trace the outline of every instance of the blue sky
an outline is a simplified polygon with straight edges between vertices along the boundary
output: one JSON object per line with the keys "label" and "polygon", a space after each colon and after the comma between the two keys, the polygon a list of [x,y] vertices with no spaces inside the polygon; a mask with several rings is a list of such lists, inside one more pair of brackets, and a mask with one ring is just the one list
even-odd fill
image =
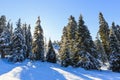
{"label": "blue sky", "polygon": [[[14,25],[17,22],[18,18],[21,18],[23,23],[31,24],[32,30],[31,28],[32,33],[33,33],[36,21],[38,16],[42,17],[41,18],[41,25],[44,31],[44,34],[47,39],[51,38],[53,40],[59,40],[61,39],[62,31],[63,27],[67,25],[69,16],[72,15],[75,17],[76,21],[78,21],[79,15],[82,14],[85,22],[85,25],[87,25],[94,40],[96,35],[96,34],[99,28],[99,21],[98,16],[99,12],[102,12],[105,18],[109,25],[110,27],[113,20],[116,24],[120,24],[120,9],[119,11],[120,6],[119,5],[120,1],[118,0],[81,0],[0,0],[0,15],[6,15],[6,16],[8,20],[11,19],[11,23],[12,21]],[[15,25],[14,27],[16,27]]]}

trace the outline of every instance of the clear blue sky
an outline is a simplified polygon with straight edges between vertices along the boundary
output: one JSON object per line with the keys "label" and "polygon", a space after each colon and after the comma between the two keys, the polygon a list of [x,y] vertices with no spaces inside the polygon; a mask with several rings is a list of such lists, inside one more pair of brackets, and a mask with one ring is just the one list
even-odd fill
{"label": "clear blue sky", "polygon": [[11,23],[12,22],[15,24],[19,17],[20,19],[21,17],[23,23],[31,24],[32,30],[31,29],[32,33],[33,33],[36,20],[37,20],[37,16],[40,16],[41,18],[41,25],[44,31],[44,34],[47,39],[49,39],[49,37],[53,40],[61,40],[62,30],[65,25],[67,25],[69,16],[72,15],[75,17],[76,21],[78,21],[79,15],[82,14],[84,18],[85,23],[88,27],[93,38],[94,40],[96,35],[96,34],[99,28],[99,23],[98,16],[99,12],[102,12],[104,16],[104,17],[110,26],[111,26],[112,21],[115,21],[116,24],[120,24],[120,9],[119,11],[120,5],[120,0],[0,0],[0,15],[6,15],[7,17],[7,19],[11,19]]}

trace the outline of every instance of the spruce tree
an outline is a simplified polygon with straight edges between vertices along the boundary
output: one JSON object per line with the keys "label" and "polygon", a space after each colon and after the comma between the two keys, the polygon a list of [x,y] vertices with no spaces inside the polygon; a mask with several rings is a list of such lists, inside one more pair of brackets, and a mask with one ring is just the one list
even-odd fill
{"label": "spruce tree", "polygon": [[105,53],[102,43],[99,38],[99,36],[97,35],[95,43],[98,54],[98,58],[103,64],[108,61],[107,59],[107,55]]}
{"label": "spruce tree", "polygon": [[[78,66],[83,67],[89,69],[99,69],[100,67],[99,62],[96,58],[98,57],[97,54],[98,56],[96,48],[93,41],[92,40],[92,36],[91,38],[90,33],[86,25],[84,25],[84,23],[82,15],[80,15],[78,25],[78,30],[76,34],[76,48],[75,46],[76,52],[76,57],[75,55],[76,58],[74,62],[74,60],[72,61],[74,64],[74,66]],[[77,58],[77,62],[76,60]],[[89,67],[90,66],[92,67]]]}
{"label": "spruce tree", "polygon": [[[6,26],[6,16],[4,15],[3,14],[0,18],[0,37],[3,31]],[[4,56],[3,51],[4,50],[0,49],[1,57],[4,58],[5,54]],[[2,42],[0,42],[1,46],[2,44]]]}
{"label": "spruce tree", "polygon": [[31,28],[29,24],[26,34],[26,42],[27,48],[26,57],[29,58],[30,58],[30,56],[32,53],[32,39],[31,30],[30,32]]}
{"label": "spruce tree", "polygon": [[48,51],[46,57],[46,61],[54,63],[56,63],[56,54],[53,47],[51,40],[49,40],[48,47]]}
{"label": "spruce tree", "polygon": [[67,32],[67,28],[65,27],[64,26],[62,38],[60,44],[60,48],[59,53],[61,62],[61,66],[67,67],[67,66],[71,65],[70,52],[68,48],[68,43],[69,45],[68,41]]}
{"label": "spruce tree", "polygon": [[[72,15],[69,17],[69,21],[67,25],[64,29],[66,32],[63,31],[63,36],[62,37],[65,42],[63,44],[62,41],[61,42],[63,46],[66,46],[66,48],[65,47],[63,47],[63,54],[66,54],[66,51],[69,51],[67,53],[69,52],[69,56],[70,58],[73,58],[74,55],[75,53],[75,50],[74,47],[75,47],[75,34],[76,34],[76,30],[77,30],[77,22],[75,21],[75,18]],[[69,65],[72,65],[71,60],[69,61]],[[64,51],[64,50],[66,50]],[[64,48],[65,48],[65,49]],[[61,50],[62,50],[62,49]]]}
{"label": "spruce tree", "polygon": [[88,70],[93,69],[101,70],[100,69],[101,66],[98,60],[94,57],[91,55],[89,55],[91,54],[83,50],[79,52],[78,53],[80,57],[80,59],[76,66],[79,67],[79,66],[83,68]]}
{"label": "spruce tree", "polygon": [[118,25],[116,25],[117,29],[117,35],[118,33],[117,37],[120,43],[120,26]]}
{"label": "spruce tree", "polygon": [[119,26],[117,25],[116,27],[114,22],[113,21],[112,25],[111,30],[112,28],[113,33],[118,41],[120,42],[120,35]]}
{"label": "spruce tree", "polygon": [[[120,72],[120,45],[117,40],[117,39],[113,33],[112,29],[110,35],[110,52],[111,52],[109,60],[110,64],[110,68],[111,70],[116,72]],[[114,25],[114,24],[113,23],[113,25]]]}
{"label": "spruce tree", "polygon": [[21,19],[19,19],[16,25],[17,25],[17,28],[15,28],[14,33],[12,39],[12,54],[10,58],[9,57],[9,61],[16,62],[20,62],[24,60],[25,58],[26,52],[26,48],[24,36],[23,37],[21,26]]}
{"label": "spruce tree", "polygon": [[75,51],[80,51],[82,49],[83,51],[83,49],[88,52],[93,56],[97,58],[97,54],[96,47],[93,41],[91,35],[90,37],[90,33],[86,25],[84,25],[84,23],[82,15],[80,15],[78,25],[78,30],[76,36],[76,43],[77,49],[76,47],[77,50]]}
{"label": "spruce tree", "polygon": [[64,52],[62,53],[61,58],[61,66],[65,67],[69,67],[67,66],[71,65],[71,63],[70,52],[67,47],[64,46],[63,49]]}
{"label": "spruce tree", "polygon": [[36,23],[34,34],[33,40],[32,49],[33,55],[34,53],[36,57],[35,60],[40,60],[44,61],[44,43],[43,30],[40,24],[41,23],[40,18],[39,16],[38,19]]}
{"label": "spruce tree", "polygon": [[11,37],[10,32],[8,28],[9,27],[5,27],[0,37],[0,46],[1,54],[1,58],[5,58],[5,55],[10,55],[11,51]]}
{"label": "spruce tree", "polygon": [[[26,51],[28,50],[27,41],[27,24],[26,23],[22,25],[22,33],[25,41],[26,47]],[[28,58],[28,53],[26,52],[26,58]]]}
{"label": "spruce tree", "polygon": [[73,56],[75,52],[74,48],[75,40],[75,36],[77,28],[77,24],[74,17],[72,15],[69,17],[69,21],[66,27],[67,31],[67,37],[68,41],[67,43],[68,45],[68,49],[69,47],[71,58]]}
{"label": "spruce tree", "polygon": [[23,35],[25,39],[25,42],[28,42],[26,41],[27,39],[27,24],[25,24],[27,23],[23,24],[22,29]]}
{"label": "spruce tree", "polygon": [[109,58],[109,51],[110,53],[109,44],[109,28],[108,24],[105,20],[102,14],[103,13],[99,13],[99,25],[100,23],[99,29],[100,39],[101,37],[103,47],[104,47],[105,52]]}
{"label": "spruce tree", "polygon": [[0,18],[0,36],[2,32],[3,32],[4,28],[6,25],[6,16],[4,15],[3,14]]}

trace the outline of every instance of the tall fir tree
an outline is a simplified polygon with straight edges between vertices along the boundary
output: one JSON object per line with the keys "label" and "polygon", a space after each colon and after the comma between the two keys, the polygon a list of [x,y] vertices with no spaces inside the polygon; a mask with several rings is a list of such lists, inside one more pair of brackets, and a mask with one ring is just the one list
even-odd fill
{"label": "tall fir tree", "polygon": [[99,16],[99,25],[100,23],[99,29],[100,39],[101,37],[103,47],[104,47],[105,52],[109,58],[110,49],[109,48],[109,30],[110,32],[108,24],[105,20],[102,13],[100,11]]}
{"label": "tall fir tree", "polygon": [[[22,25],[22,32],[25,42],[26,45],[27,45],[27,28],[27,24],[26,23]],[[26,58],[28,58],[28,53],[26,53]],[[28,50],[28,46],[27,46],[26,47],[26,52]]]}
{"label": "tall fir tree", "polygon": [[25,58],[26,52],[26,48],[24,36],[23,37],[21,26],[21,19],[19,19],[16,25],[17,25],[17,28],[15,28],[14,33],[12,39],[12,54],[10,58],[9,57],[9,61],[16,62],[20,62],[24,60]]}
{"label": "tall fir tree", "polygon": [[[4,15],[3,14],[0,18],[0,37],[3,31],[6,26],[6,16]],[[0,51],[1,57],[5,58],[4,57],[3,50],[1,48]],[[0,44],[2,44],[1,41]]]}
{"label": "tall fir tree", "polygon": [[[120,44],[119,44],[117,39],[113,33],[112,29],[111,28],[110,37],[110,52],[111,52],[109,60],[110,64],[110,68],[111,70],[116,72],[120,72]],[[113,25],[114,25],[114,24],[113,23]]]}
{"label": "tall fir tree", "polygon": [[99,37],[99,34],[97,32],[97,36],[95,42],[96,47],[98,54],[98,58],[103,64],[108,61],[107,56],[105,53],[102,43]]}
{"label": "tall fir tree", "polygon": [[27,48],[26,57],[29,58],[30,58],[30,56],[32,53],[32,41],[31,28],[29,24],[26,34],[26,42]]}
{"label": "tall fir tree", "polygon": [[0,18],[0,36],[3,31],[6,25],[6,16],[4,15],[3,14]]}
{"label": "tall fir tree", "polygon": [[53,63],[56,63],[57,58],[56,60],[56,54],[53,47],[51,40],[49,40],[48,47],[48,51],[46,57],[46,61]]}
{"label": "tall fir tree", "polygon": [[27,24],[25,23],[24,25],[23,23],[22,30],[23,33],[22,33],[25,39],[25,43],[27,39]]}
{"label": "tall fir tree", "polygon": [[3,31],[0,37],[0,46],[1,54],[1,58],[5,58],[5,55],[10,55],[11,51],[11,37],[10,32],[8,26],[6,26]]}
{"label": "tall fir tree", "polygon": [[75,52],[74,49],[75,40],[75,36],[77,28],[77,22],[76,22],[74,17],[72,15],[69,17],[69,21],[66,27],[67,31],[67,38],[68,40],[67,41],[68,47],[70,51],[70,55],[73,56]]}
{"label": "tall fir tree", "polygon": [[70,52],[68,48],[64,46],[63,49],[64,52],[61,54],[61,66],[65,67],[69,67],[67,66],[71,65],[71,63]]}
{"label": "tall fir tree", "polygon": [[88,52],[93,56],[97,58],[97,54],[96,47],[93,41],[91,35],[90,37],[90,33],[86,25],[84,25],[84,23],[82,15],[80,15],[78,25],[78,30],[76,36],[76,48],[77,50],[76,51],[84,50]]}
{"label": "tall fir tree", "polygon": [[116,25],[117,29],[117,37],[120,43],[120,26],[118,25]]}
{"label": "tall fir tree", "polygon": [[61,62],[61,66],[67,67],[67,66],[71,65],[70,52],[68,46],[69,43],[68,42],[67,32],[67,28],[65,27],[64,26],[62,38],[60,44],[60,48],[59,53]]}
{"label": "tall fir tree", "polygon": [[113,21],[112,25],[111,30],[112,28],[113,33],[118,41],[120,42],[120,35],[119,26],[117,25],[116,27],[114,22]]}
{"label": "tall fir tree", "polygon": [[[89,69],[99,69],[100,67],[100,65],[98,64],[100,64],[98,60],[97,59],[98,55],[97,57],[98,54],[94,43],[92,40],[92,36],[91,38],[90,33],[86,25],[84,25],[84,23],[82,15],[80,15],[78,25],[78,30],[76,34],[76,48],[75,46],[76,51],[76,55],[73,57],[75,57],[72,62],[74,63],[74,66],[78,66],[83,67]],[[82,66],[81,63],[84,63]]]}
{"label": "tall fir tree", "polygon": [[44,43],[43,30],[40,24],[41,23],[40,18],[39,16],[38,19],[36,23],[34,34],[33,40],[33,44],[31,45],[33,45],[32,49],[33,55],[34,53],[36,57],[35,60],[40,60],[44,61]]}

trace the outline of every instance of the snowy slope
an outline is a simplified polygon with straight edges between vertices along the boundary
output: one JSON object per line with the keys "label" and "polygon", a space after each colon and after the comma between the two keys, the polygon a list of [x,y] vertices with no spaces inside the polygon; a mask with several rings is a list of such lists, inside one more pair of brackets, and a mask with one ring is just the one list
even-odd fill
{"label": "snowy slope", "polygon": [[120,80],[120,73],[116,73],[106,70],[99,71],[95,70],[90,70],[92,71],[85,70],[81,68],[74,68],[70,67],[66,68],[62,67],[58,64],[55,64],[44,62],[35,61],[37,62],[31,62],[28,60],[27,60],[22,63],[14,63],[16,64],[8,63],[8,62],[4,60],[0,60],[0,80]]}

